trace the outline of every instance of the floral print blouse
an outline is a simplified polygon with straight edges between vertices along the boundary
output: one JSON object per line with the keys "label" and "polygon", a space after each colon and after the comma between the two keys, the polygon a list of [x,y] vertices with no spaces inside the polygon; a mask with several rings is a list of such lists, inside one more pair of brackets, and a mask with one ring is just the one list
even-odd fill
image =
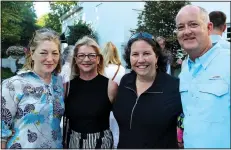
{"label": "floral print blouse", "polygon": [[64,102],[63,100],[64,90],[61,77],[54,75],[52,77],[50,84],[45,84],[37,74],[31,71],[26,71],[20,73],[17,75],[3,81],[2,86],[2,92],[1,103],[2,107],[1,114],[2,119],[1,122],[1,139],[7,141],[7,148],[15,148],[13,149],[22,148],[62,148],[62,138],[60,126],[60,121],[62,116],[64,112]]}

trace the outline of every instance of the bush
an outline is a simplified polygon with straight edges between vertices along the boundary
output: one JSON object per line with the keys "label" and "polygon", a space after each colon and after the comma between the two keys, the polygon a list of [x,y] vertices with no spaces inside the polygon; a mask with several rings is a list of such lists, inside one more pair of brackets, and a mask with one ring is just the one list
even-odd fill
{"label": "bush", "polygon": [[77,22],[73,25],[75,26],[68,26],[68,27],[70,31],[68,36],[67,37],[67,41],[68,45],[75,45],[76,42],[84,36],[88,36],[96,40],[97,43],[98,41],[97,33],[92,30],[94,29],[92,29],[90,24],[88,24],[85,22],[81,20]]}
{"label": "bush", "polygon": [[9,56],[24,56],[25,54],[24,50],[25,52],[25,48],[22,46],[11,46],[7,49],[6,54]]}
{"label": "bush", "polygon": [[11,72],[10,68],[1,68],[1,75],[2,73],[1,79],[3,80],[11,77],[15,75],[15,74]]}

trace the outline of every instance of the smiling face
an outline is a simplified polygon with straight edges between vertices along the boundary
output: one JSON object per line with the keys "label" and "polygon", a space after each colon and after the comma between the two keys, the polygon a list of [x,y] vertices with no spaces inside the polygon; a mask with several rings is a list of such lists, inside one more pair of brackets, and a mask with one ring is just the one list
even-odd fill
{"label": "smiling face", "polygon": [[137,40],[139,41],[135,41],[131,46],[131,48],[130,61],[132,70],[134,70],[137,74],[137,76],[147,77],[151,77],[155,74],[156,70],[156,66],[158,59],[154,51],[152,46],[147,42],[143,40]]}
{"label": "smiling face", "polygon": [[59,47],[58,46],[55,42],[46,40],[47,41],[41,41],[38,45],[34,52],[32,52],[32,59],[34,62],[34,68],[33,68],[36,73],[40,75],[49,74],[50,74],[54,71],[58,64],[60,59]]}
{"label": "smiling face", "polygon": [[92,46],[83,45],[78,48],[78,51],[75,57],[75,60],[80,72],[80,74],[87,73],[97,73],[97,65],[99,64],[100,60],[98,56],[98,55],[95,50]]}
{"label": "smiling face", "polygon": [[181,46],[190,56],[194,57],[200,56],[201,53],[207,48],[210,43],[210,39],[209,36],[211,32],[212,28],[212,23],[208,22],[207,24],[198,7],[186,7],[181,9],[176,18],[177,34],[178,41]]}

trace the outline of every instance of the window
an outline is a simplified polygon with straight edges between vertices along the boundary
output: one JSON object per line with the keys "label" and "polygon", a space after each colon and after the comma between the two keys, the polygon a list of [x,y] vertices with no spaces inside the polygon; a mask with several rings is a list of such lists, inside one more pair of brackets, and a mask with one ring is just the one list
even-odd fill
{"label": "window", "polygon": [[229,38],[230,40],[231,36],[231,27],[228,27],[227,30],[227,38]]}

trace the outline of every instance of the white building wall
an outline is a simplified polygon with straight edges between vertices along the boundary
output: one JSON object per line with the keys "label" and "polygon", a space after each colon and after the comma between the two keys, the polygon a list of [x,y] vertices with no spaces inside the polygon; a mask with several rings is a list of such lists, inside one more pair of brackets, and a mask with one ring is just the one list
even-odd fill
{"label": "white building wall", "polygon": [[81,19],[92,25],[92,28],[97,32],[101,49],[105,46],[105,43],[110,41],[114,43],[119,51],[119,54],[121,58],[123,64],[125,63],[124,62],[122,58],[122,54],[124,50],[124,48],[122,45],[126,44],[127,40],[129,39],[131,35],[130,31],[131,29],[135,29],[137,25],[137,19],[139,11],[136,10],[142,10],[143,8],[144,2],[81,2],[81,7],[83,7],[82,11],[77,12],[62,22],[62,32],[66,32],[65,31],[68,25],[73,25],[76,20]]}
{"label": "white building wall", "polygon": [[85,14],[85,18],[88,23],[92,23],[93,28],[96,30],[99,36],[99,44],[102,49],[105,45],[105,43],[110,41],[114,43],[119,51],[119,54],[124,65],[124,62],[122,58],[122,55],[124,50],[122,45],[124,45],[127,41],[130,38],[131,34],[129,30],[134,29],[136,28],[137,22],[138,13],[137,9],[142,9],[144,4],[143,2],[85,2],[81,5],[83,6],[83,11]]}
{"label": "white building wall", "polygon": [[[1,67],[6,68],[10,68],[11,72],[14,73],[20,68],[17,68],[16,63],[17,59],[15,59],[10,56],[7,58],[2,58],[2,62]],[[24,64],[25,62],[25,57],[21,57],[18,61],[18,64]]]}
{"label": "white building wall", "polygon": [[[128,39],[130,38],[131,34],[129,30],[137,28],[137,19],[139,11],[136,10],[142,10],[145,2],[81,2],[81,6],[83,9],[79,12],[74,15],[72,19],[68,19],[63,22],[66,22],[61,25],[63,33],[67,25],[72,25],[76,20],[81,19],[85,20],[88,23],[92,24],[93,29],[96,30],[99,37],[99,44],[102,49],[106,42],[110,41],[114,43],[118,49],[121,58],[124,50],[122,45],[125,45]],[[190,2],[194,5],[197,5],[203,7],[209,12],[216,10],[220,10],[224,12],[227,16],[227,22],[230,22],[230,7],[229,2]],[[227,29],[223,35],[225,39],[227,34]],[[123,63],[124,64],[123,58],[121,59]]]}

